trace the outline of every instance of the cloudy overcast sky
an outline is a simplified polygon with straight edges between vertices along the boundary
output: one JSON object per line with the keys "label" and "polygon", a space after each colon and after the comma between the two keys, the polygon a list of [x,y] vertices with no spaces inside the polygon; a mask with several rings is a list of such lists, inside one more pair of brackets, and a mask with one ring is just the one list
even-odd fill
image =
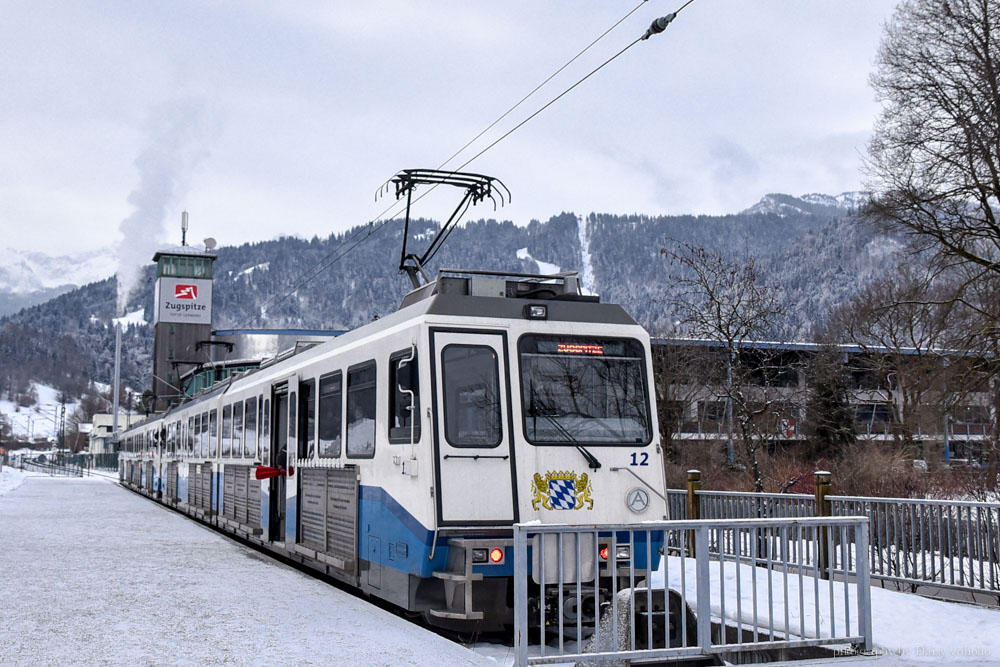
{"label": "cloudy overcast sky", "polygon": [[[0,84],[0,224],[8,247],[59,254],[97,249],[121,241],[121,226],[145,229],[151,238],[176,240],[181,209],[190,210],[193,239],[214,236],[227,245],[290,234],[323,236],[375,218],[388,202],[374,202],[376,188],[401,168],[436,166],[635,5],[635,0],[508,0],[503,2],[367,0],[97,2],[0,0]],[[501,217],[523,223],[563,212],[722,213],[742,210],[769,192],[837,192],[861,188],[860,165],[877,108],[868,80],[883,26],[895,4],[892,0],[695,0],[662,35],[640,43],[467,168],[501,178],[513,193],[513,203],[499,212],[472,210],[473,217]],[[651,19],[676,9],[681,0],[649,0],[629,19],[463,156],[467,157],[643,33]],[[445,198],[429,197],[416,213],[440,219],[451,209]]]}

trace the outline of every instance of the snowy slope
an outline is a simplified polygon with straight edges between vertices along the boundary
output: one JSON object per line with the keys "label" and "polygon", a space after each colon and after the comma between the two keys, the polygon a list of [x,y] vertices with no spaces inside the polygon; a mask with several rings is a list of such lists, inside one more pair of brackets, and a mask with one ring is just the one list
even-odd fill
{"label": "snowy slope", "polygon": [[113,250],[109,248],[101,251],[69,256],[52,257],[39,252],[26,252],[0,246],[0,316],[15,312],[21,308],[43,302],[79,286],[108,278],[113,275],[117,264]]}
{"label": "snowy slope", "polygon": [[552,263],[541,261],[536,259],[528,252],[528,248],[526,247],[517,250],[516,257],[520,259],[534,262],[538,267],[539,274],[550,275],[558,274],[561,270],[560,266]]}
{"label": "snowy slope", "polygon": [[104,279],[113,275],[116,263],[112,249],[107,249],[94,253],[84,253],[79,255],[54,257],[34,252],[25,252],[9,248],[0,248],[0,289],[13,293],[20,294],[68,285],[80,285]]}
{"label": "snowy slope", "polygon": [[[59,392],[55,389],[43,384],[34,384],[39,399],[35,405],[28,407],[20,407],[8,400],[0,400],[0,413],[11,426],[15,437],[36,440],[51,440],[57,436],[57,422],[63,405],[59,401]],[[78,406],[78,402],[67,402],[65,416],[67,421]]]}
{"label": "snowy slope", "polygon": [[112,319],[112,323],[121,325],[123,327],[127,327],[131,325],[143,326],[147,325],[145,318],[145,308],[140,308],[137,310],[126,314],[119,318]]}

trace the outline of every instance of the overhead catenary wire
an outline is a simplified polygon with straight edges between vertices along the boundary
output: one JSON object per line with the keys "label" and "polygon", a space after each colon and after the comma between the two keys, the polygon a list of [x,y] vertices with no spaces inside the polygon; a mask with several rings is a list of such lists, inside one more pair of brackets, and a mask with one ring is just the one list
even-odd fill
{"label": "overhead catenary wire", "polygon": [[678,13],[695,1],[687,0],[679,9],[672,13],[654,20],[645,33],[592,70],[587,74],[516,125],[463,163],[457,170],[461,170],[490,150],[548,108],[609,64],[629,50],[638,43],[664,31],[669,24],[675,19]]}
{"label": "overhead catenary wire", "polygon": [[588,51],[644,5],[649,0],[641,0],[636,6],[555,71],[548,77],[486,127],[443,162],[437,169],[442,169],[450,162],[530,98],[537,92]]}
{"label": "overhead catenary wire", "polygon": [[[268,300],[258,311],[253,320],[258,321],[272,304],[293,294],[379,231],[395,218],[403,209],[402,203],[396,202],[386,208],[374,219],[358,230],[310,269],[285,292]],[[460,165],[455,171],[460,171],[500,143],[587,80],[640,42],[664,31],[682,10],[692,4],[695,0],[687,0],[674,12],[654,20],[645,33],[606,60]],[[639,4],[579,52],[441,164],[438,168],[442,168],[463,152],[575,61],[640,8],[648,0],[643,0]],[[436,185],[417,196],[411,203],[417,203],[435,189]],[[366,230],[367,234],[355,243],[344,248]],[[382,220],[393,208],[398,209],[386,219]]]}
{"label": "overhead catenary wire", "polygon": [[[365,226],[360,228],[340,245],[325,256],[309,269],[286,291],[268,300],[255,315],[254,321],[258,320],[274,302],[289,296],[312,280],[335,263],[360,243],[351,246],[347,252],[337,253],[341,248],[350,243],[363,231],[369,230],[363,241],[383,228],[387,222],[395,218],[404,208],[399,202],[395,202],[387,207]],[[561,66],[455,152],[436,168],[440,170],[493,128],[588,51],[642,7],[649,0],[641,0],[637,5]],[[418,202],[436,189],[437,184],[417,196],[413,203]],[[388,214],[388,220],[374,226]],[[394,208],[398,208],[395,212],[390,213]]]}

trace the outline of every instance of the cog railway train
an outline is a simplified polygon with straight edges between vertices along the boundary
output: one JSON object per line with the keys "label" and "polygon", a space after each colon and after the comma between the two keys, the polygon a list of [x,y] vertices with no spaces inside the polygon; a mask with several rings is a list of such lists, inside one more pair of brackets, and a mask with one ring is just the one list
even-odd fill
{"label": "cog railway train", "polygon": [[[308,349],[287,351],[254,370],[232,377],[120,434],[120,479],[125,486],[283,557],[289,558],[444,627],[500,629],[513,623],[513,574],[512,524],[522,522],[573,524],[618,524],[666,518],[662,453],[656,424],[649,336],[621,307],[582,293],[575,273],[540,276],[443,270],[435,280],[409,293],[395,313]],[[619,571],[614,561],[631,558],[637,571],[659,565],[655,549],[648,564],[644,548],[610,554],[602,542],[601,566],[609,578]],[[540,599],[537,586],[532,604],[561,609],[558,599]],[[590,583],[599,601],[602,582]]]}

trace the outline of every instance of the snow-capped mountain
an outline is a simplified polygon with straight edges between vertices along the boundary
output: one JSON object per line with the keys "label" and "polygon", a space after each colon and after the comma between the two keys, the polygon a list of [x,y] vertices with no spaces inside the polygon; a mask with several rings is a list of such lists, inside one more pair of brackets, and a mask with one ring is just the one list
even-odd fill
{"label": "snow-capped mountain", "polygon": [[117,264],[113,249],[109,248],[99,251],[66,256],[53,257],[37,252],[28,252],[7,248],[0,248],[0,316],[16,312],[22,308],[43,302],[77,287],[106,278],[114,274]]}
{"label": "snow-capped mountain", "polygon": [[[427,270],[431,276],[441,267],[483,268],[498,271],[555,273],[579,269],[583,286],[607,302],[620,304],[655,335],[674,335],[676,318],[671,307],[677,289],[660,249],[675,242],[713,249],[728,257],[753,256],[769,283],[780,287],[788,310],[788,329],[780,334],[807,341],[835,307],[852,299],[869,281],[894,268],[904,240],[861,223],[852,211],[865,195],[847,192],[838,196],[770,194],[748,212],[719,216],[663,216],[565,213],[524,226],[498,220],[471,220],[455,230]],[[396,270],[403,226],[397,225],[346,255],[335,270],[319,272],[294,294],[288,294],[289,282],[302,276],[305,268],[321,265],[340,251],[356,229],[312,240],[290,237],[217,249],[213,295],[213,324],[220,328],[254,327],[352,329],[395,310],[410,286]],[[110,382],[115,338],[110,323],[117,316],[114,281],[106,280],[73,290],[31,310],[0,318],[0,352],[7,350],[11,364],[0,358],[0,387],[5,376],[35,379],[61,389],[89,380]],[[153,329],[142,325],[153,310],[154,266],[147,264],[127,305],[122,376],[133,386],[147,386]],[[65,282],[92,279],[72,257],[31,264],[25,259],[32,274],[46,276],[42,266],[62,267]],[[439,233],[438,222],[411,219],[414,248],[420,248]],[[107,256],[97,264],[106,268],[96,275],[110,276],[115,265]],[[23,264],[9,261],[0,265],[6,271]],[[66,378],[66,368],[88,374]]]}
{"label": "snow-capped mountain", "polygon": [[868,198],[869,193],[860,191],[855,191],[832,195],[813,193],[805,194],[798,197],[784,194],[773,193],[765,195],[759,202],[740,212],[744,214],[772,214],[784,217],[791,215],[814,215],[820,213],[829,215],[832,209],[839,209],[845,212],[855,211],[861,207]]}

